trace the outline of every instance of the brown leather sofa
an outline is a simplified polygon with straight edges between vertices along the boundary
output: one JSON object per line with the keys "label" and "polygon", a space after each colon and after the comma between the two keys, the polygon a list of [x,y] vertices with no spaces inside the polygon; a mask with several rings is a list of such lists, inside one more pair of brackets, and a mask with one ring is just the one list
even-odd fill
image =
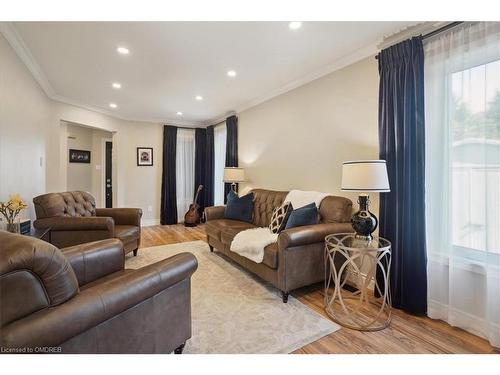
{"label": "brown leather sofa", "polygon": [[60,250],[46,242],[29,237],[0,231],[0,345],[2,353],[159,353],[182,352],[185,343],[191,336],[191,312],[190,279],[197,266],[196,258],[191,253],[182,253],[137,270],[124,269],[124,254],[121,242],[115,238],[72,247]]}
{"label": "brown leather sofa", "polygon": [[323,199],[319,209],[320,223],[316,225],[302,226],[284,230],[279,234],[277,243],[268,245],[264,250],[264,258],[262,263],[256,263],[231,251],[230,246],[232,241],[236,234],[245,229],[269,226],[273,209],[282,205],[288,192],[259,189],[253,189],[254,198],[253,223],[224,219],[224,206],[209,207],[205,209],[207,239],[211,250],[216,249],[231,259],[281,290],[283,302],[287,303],[289,291],[324,280],[325,275],[324,254],[324,239],[326,235],[336,233],[353,232],[350,220],[352,209],[352,202],[347,198],[335,196],[329,196]]}
{"label": "brown leather sofa", "polygon": [[137,208],[96,208],[95,199],[90,193],[80,191],[51,193],[38,196],[33,199],[37,219],[33,224],[37,229],[50,228],[50,232],[45,240],[60,248],[110,238],[117,238],[122,241],[125,253],[133,251],[136,256],[140,244],[141,234],[140,222],[142,215],[142,210]]}

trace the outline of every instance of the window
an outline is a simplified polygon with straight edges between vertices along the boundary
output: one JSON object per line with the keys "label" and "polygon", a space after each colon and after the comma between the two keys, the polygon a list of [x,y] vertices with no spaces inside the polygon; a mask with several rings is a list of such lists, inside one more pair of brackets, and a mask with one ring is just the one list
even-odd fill
{"label": "window", "polygon": [[450,99],[448,106],[450,114],[451,145],[450,149],[452,206],[455,211],[452,217],[452,239],[453,245],[469,249],[500,253],[500,167],[499,163],[500,147],[500,59],[451,74]]}
{"label": "window", "polygon": [[226,159],[226,143],[227,135],[226,126],[225,122],[214,127],[214,205],[224,205],[224,185],[223,178]]}
{"label": "window", "polygon": [[195,186],[195,131],[191,129],[186,129],[178,128],[177,132],[176,153],[176,190],[177,208],[178,222],[180,223],[184,221],[184,216],[193,200]]}

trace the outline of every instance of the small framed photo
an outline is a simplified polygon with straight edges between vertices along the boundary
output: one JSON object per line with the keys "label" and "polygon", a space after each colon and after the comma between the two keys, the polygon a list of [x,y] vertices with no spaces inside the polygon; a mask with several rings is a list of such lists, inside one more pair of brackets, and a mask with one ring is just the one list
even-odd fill
{"label": "small framed photo", "polygon": [[153,166],[153,148],[143,147],[137,147],[137,166]]}
{"label": "small framed photo", "polygon": [[72,163],[91,163],[91,152],[89,151],[83,150],[69,149],[69,162]]}

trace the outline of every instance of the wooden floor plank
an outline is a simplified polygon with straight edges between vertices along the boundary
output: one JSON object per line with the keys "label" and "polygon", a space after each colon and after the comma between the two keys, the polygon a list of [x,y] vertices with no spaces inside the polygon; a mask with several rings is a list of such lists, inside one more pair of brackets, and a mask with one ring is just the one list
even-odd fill
{"label": "wooden floor plank", "polygon": [[[337,331],[299,349],[293,353],[300,354],[319,354],[340,353],[344,354],[359,353],[381,353],[385,354],[410,353],[500,353],[500,349],[492,347],[486,340],[458,328],[452,327],[443,321],[410,315],[400,310],[394,309],[390,327],[376,332],[363,332],[342,328]],[[142,227],[141,248],[198,240],[206,241],[206,234],[203,225],[190,228],[180,225],[160,226],[162,225]],[[317,284],[294,291],[292,295],[297,299],[319,313],[327,317],[323,305],[324,292],[322,284]]]}

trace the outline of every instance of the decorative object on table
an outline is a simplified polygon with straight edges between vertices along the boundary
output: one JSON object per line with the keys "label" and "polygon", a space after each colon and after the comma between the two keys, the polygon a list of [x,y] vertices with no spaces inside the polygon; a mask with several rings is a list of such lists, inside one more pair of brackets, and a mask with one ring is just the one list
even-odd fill
{"label": "decorative object on table", "polygon": [[69,150],[69,162],[72,163],[91,163],[91,151],[84,150],[70,149]]}
{"label": "decorative object on table", "polygon": [[285,226],[285,229],[288,229],[301,226],[310,225],[314,225],[319,223],[319,212],[315,203],[313,202],[300,208],[299,208],[292,211],[289,217]]}
{"label": "decorative object on table", "polygon": [[269,229],[270,229],[272,233],[276,234],[282,231],[285,227],[287,223],[289,217],[293,209],[291,202],[284,202],[281,206],[274,209],[271,217],[271,221],[269,225]]}
{"label": "decorative object on table", "polygon": [[20,212],[28,207],[19,194],[12,194],[7,202],[0,202],[0,211],[6,223],[6,231],[14,233],[20,233],[20,224],[18,218],[17,218]]}
{"label": "decorative object on table", "polygon": [[31,220],[27,219],[25,220],[20,221],[20,234],[29,234],[32,228],[31,225]]}
{"label": "decorative object on table", "polygon": [[224,171],[223,181],[227,183],[231,183],[231,188],[234,192],[238,192],[237,183],[246,181],[245,180],[245,176],[244,169],[239,167],[226,167],[225,166]]}
{"label": "decorative object on table", "polygon": [[191,203],[188,211],[185,215],[184,220],[184,225],[187,227],[195,227],[200,221],[200,215],[199,211],[200,207],[198,203],[197,202],[200,191],[203,189],[203,185],[199,185],[195,194],[192,205]]}
{"label": "decorative object on table", "polygon": [[145,147],[137,147],[137,166],[153,166],[153,148]]}
{"label": "decorative object on table", "polygon": [[225,207],[224,214],[224,219],[230,219],[242,221],[247,222],[252,222],[253,214],[253,206],[254,194],[250,193],[244,196],[239,197],[232,189],[227,196],[227,203]]}
{"label": "decorative object on table", "polygon": [[350,191],[361,192],[358,199],[359,209],[352,217],[351,222],[358,238],[368,240],[372,238],[371,234],[374,232],[378,225],[378,219],[373,213],[369,211],[369,197],[368,192],[390,192],[390,188],[388,178],[386,164],[386,160],[360,160],[358,161],[347,161],[343,163],[342,172],[342,183],[341,190],[346,191]]}
{"label": "decorative object on table", "polygon": [[[374,237],[369,240],[359,238],[355,235],[350,233],[340,233],[326,236],[325,241],[325,297],[324,301],[326,313],[337,323],[345,327],[362,331],[375,331],[383,329],[389,325],[391,320],[391,300],[389,279],[391,256],[391,243],[386,239],[379,237]],[[353,281],[358,291],[350,292],[344,287],[347,281]],[[369,267],[364,276],[361,271],[360,266]],[[381,281],[376,276],[377,272],[383,276]],[[370,290],[372,285],[374,290]]]}

